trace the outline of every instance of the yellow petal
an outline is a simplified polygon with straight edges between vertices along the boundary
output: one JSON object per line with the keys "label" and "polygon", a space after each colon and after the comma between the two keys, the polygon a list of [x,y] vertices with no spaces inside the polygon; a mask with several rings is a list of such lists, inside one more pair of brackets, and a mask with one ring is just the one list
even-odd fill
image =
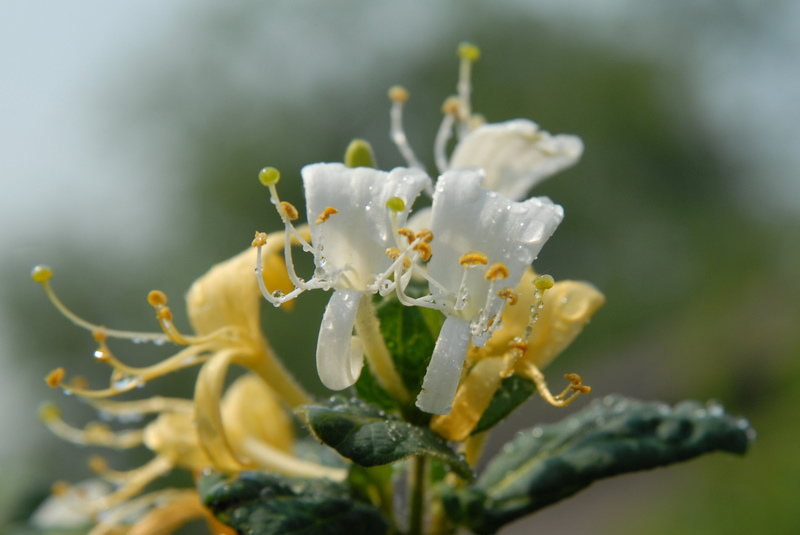
{"label": "yellow petal", "polygon": [[251,374],[239,377],[227,390],[222,401],[222,419],[229,442],[234,450],[248,436],[267,443],[285,452],[291,452],[294,439],[294,428],[287,412],[280,403],[274,391],[260,378]]}
{"label": "yellow petal", "polygon": [[152,451],[168,457],[174,461],[177,466],[193,470],[201,470],[211,465],[208,458],[199,446],[195,427],[193,414],[185,412],[164,412],[144,429],[144,444]]}

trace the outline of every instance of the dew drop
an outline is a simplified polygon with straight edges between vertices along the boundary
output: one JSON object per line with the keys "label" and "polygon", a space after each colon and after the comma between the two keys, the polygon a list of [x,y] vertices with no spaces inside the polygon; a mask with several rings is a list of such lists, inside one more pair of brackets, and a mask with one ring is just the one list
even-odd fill
{"label": "dew drop", "polygon": [[164,338],[157,338],[153,340],[153,343],[157,346],[161,346],[165,344],[166,343],[166,339]]}
{"label": "dew drop", "polygon": [[285,293],[283,291],[279,290],[276,290],[271,293],[272,297],[276,299],[282,299],[284,296],[285,298]]}

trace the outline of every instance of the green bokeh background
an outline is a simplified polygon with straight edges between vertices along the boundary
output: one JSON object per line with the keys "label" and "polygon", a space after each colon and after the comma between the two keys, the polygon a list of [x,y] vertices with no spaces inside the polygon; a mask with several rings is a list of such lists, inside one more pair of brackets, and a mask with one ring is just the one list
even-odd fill
{"label": "green bokeh background", "polygon": [[[383,169],[403,164],[388,138],[388,87],[401,82],[412,94],[406,110],[408,136],[422,160],[434,170],[431,151],[442,100],[454,91],[457,73],[456,44],[464,39],[479,44],[483,54],[474,71],[474,109],[494,121],[528,116],[550,132],[580,134],[587,148],[581,163],[535,189],[565,206],[566,219],[535,263],[539,272],[594,282],[609,300],[578,341],[550,367],[551,378],[577,370],[594,389],[590,398],[614,392],[673,403],[683,398],[720,399],[730,412],[748,417],[760,436],[745,459],[716,455],[669,469],[602,482],[574,498],[508,528],[503,533],[669,534],[796,533],[800,527],[800,463],[797,415],[800,375],[800,212],[782,212],[746,192],[758,189],[763,170],[748,164],[716,138],[725,134],[704,121],[703,103],[690,89],[691,72],[704,64],[692,54],[691,39],[710,29],[749,37],[768,30],[769,13],[788,2],[762,2],[758,11],[741,2],[652,2],[640,13],[663,24],[674,52],[641,55],[625,48],[625,32],[635,33],[636,21],[547,16],[516,2],[411,2],[405,8],[384,1],[371,7],[351,1],[335,3],[246,3],[210,8],[182,20],[180,51],[160,56],[151,42],[145,53],[118,61],[135,85],[100,90],[97,107],[107,114],[118,142],[158,132],[165,141],[157,155],[172,176],[169,224],[149,247],[130,250],[116,244],[76,245],[70,236],[42,236],[48,257],[32,259],[26,254],[8,254],[1,273],[3,305],[10,310],[11,343],[24,362],[35,398],[58,400],[69,420],[82,423],[92,416],[86,407],[49,389],[38,379],[59,364],[100,384],[108,372],[91,362],[92,339],[59,317],[27,279],[27,270],[39,260],[56,267],[55,287],[65,302],[85,317],[106,325],[146,329],[156,327],[143,296],[154,287],[168,293],[180,326],[187,326],[178,302],[193,279],[247,245],[255,230],[277,229],[280,223],[255,175],[266,164],[282,170],[281,197],[302,208],[299,171],[307,163],[339,160],[352,137],[370,139]],[[71,447],[44,433],[16,459],[3,459],[2,495],[9,522],[21,520],[55,479],[79,480],[88,476],[83,464],[90,450]],[[265,306],[264,328],[305,385],[323,394],[313,366],[313,347],[325,294],[304,295],[289,315]],[[496,448],[521,426],[559,419],[569,412],[546,407],[537,398],[502,426],[490,446]],[[321,75],[274,78],[270,71],[299,47],[312,50],[318,63],[296,65],[297,72],[325,65]],[[116,344],[118,356],[136,364],[154,362],[169,353],[163,348]],[[193,372],[149,384],[145,392],[191,396]],[[113,467],[133,466],[148,458],[146,451],[110,457]],[[294,34],[282,26],[281,17],[299,20],[304,22]],[[289,38],[281,41],[264,34],[278,28]],[[395,22],[393,17],[404,9],[417,14]],[[377,46],[384,32],[397,46]],[[442,23],[434,30],[424,21],[429,16]],[[39,426],[32,406],[28,425]]]}

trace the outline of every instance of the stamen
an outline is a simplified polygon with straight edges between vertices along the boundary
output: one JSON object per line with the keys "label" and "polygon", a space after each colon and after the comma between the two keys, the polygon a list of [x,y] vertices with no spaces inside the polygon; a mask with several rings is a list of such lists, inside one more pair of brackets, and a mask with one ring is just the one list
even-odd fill
{"label": "stamen", "polygon": [[509,270],[504,264],[500,263],[496,263],[491,266],[487,271],[485,275],[485,279],[493,282],[499,279],[506,279],[509,275]]}
{"label": "stamen", "polygon": [[433,239],[433,232],[429,229],[425,228],[416,233],[416,238],[421,238],[422,243],[430,243]]}
{"label": "stamen", "polygon": [[334,208],[329,206],[318,216],[315,222],[315,225],[319,225],[323,223],[329,219],[331,215],[337,214],[339,211]]}
{"label": "stamen", "polygon": [[390,113],[390,119],[391,125],[390,132],[390,136],[409,167],[419,169],[424,171],[424,167],[416,157],[408,141],[403,127],[402,116],[402,111],[403,105],[409,100],[409,94],[407,90],[400,86],[393,86],[389,91],[389,97],[392,102]]}
{"label": "stamen", "polygon": [[403,257],[403,265],[404,269],[409,269],[411,266],[411,261],[404,252],[401,253],[399,249],[395,247],[390,248],[386,249],[386,255],[393,260],[397,260]]}
{"label": "stamen", "polygon": [[290,221],[294,221],[299,218],[299,214],[297,209],[290,203],[286,201],[282,201],[280,204],[281,207],[285,212],[287,216]]}
{"label": "stamen", "polygon": [[145,342],[163,343],[167,341],[168,337],[161,333],[146,333],[109,329],[89,322],[79,317],[68,309],[55,294],[50,285],[49,280],[53,275],[52,270],[46,266],[39,265],[33,268],[31,275],[32,280],[41,284],[48,298],[58,311],[70,321],[77,326],[89,331],[104,330],[107,335],[115,338],[135,340]]}
{"label": "stamen", "polygon": [[470,251],[460,257],[459,262],[461,265],[467,269],[480,265],[484,265],[488,264],[488,257],[482,253],[475,251]]}
{"label": "stamen", "polygon": [[414,246],[414,250],[420,253],[420,258],[425,262],[429,261],[432,255],[432,250],[430,245],[426,243],[422,242]]}
{"label": "stamen", "polygon": [[[524,363],[524,368],[521,370],[517,369],[517,373],[534,381],[540,394],[544,400],[556,407],[565,407],[569,405],[581,394],[586,394],[592,391],[590,387],[582,384],[582,380],[578,374],[567,374],[564,376],[570,383],[568,387],[558,395],[553,396],[548,387],[542,373],[536,365],[529,361]],[[570,393],[569,397],[563,397]]]}
{"label": "stamen", "polygon": [[65,375],[65,371],[63,367],[59,367],[51,371],[47,376],[45,380],[48,385],[52,388],[55,388],[61,385],[61,383]]}
{"label": "stamen", "polygon": [[518,294],[514,290],[509,287],[506,287],[498,292],[497,295],[506,301],[508,305],[512,305],[512,306],[516,304],[518,300]]}
{"label": "stamen", "polygon": [[460,113],[460,105],[457,97],[451,96],[446,99],[442,107],[443,118],[436,135],[434,145],[434,156],[436,164],[440,174],[442,174],[449,169],[449,159],[446,154],[447,150],[447,145],[451,138],[454,124],[459,119]]}
{"label": "stamen", "polygon": [[411,229],[407,228],[403,227],[405,228],[401,228],[397,231],[400,236],[404,236],[408,241],[409,244],[413,243],[413,242],[416,238],[415,234],[414,233]]}
{"label": "stamen", "polygon": [[165,294],[158,290],[153,290],[148,295],[148,303],[155,308],[157,312],[157,318],[164,332],[169,338],[173,342],[179,345],[190,345],[189,341],[183,337],[174,325],[172,321],[173,316],[168,306],[166,306],[167,298]]}
{"label": "stamen", "polygon": [[60,410],[56,405],[48,403],[43,405],[39,411],[39,418],[52,432],[61,438],[70,442],[81,445],[91,445],[102,446],[120,449],[127,449],[139,446],[143,441],[143,430],[131,430],[114,432],[104,424],[97,422],[91,422],[82,430],[69,425],[62,420]]}

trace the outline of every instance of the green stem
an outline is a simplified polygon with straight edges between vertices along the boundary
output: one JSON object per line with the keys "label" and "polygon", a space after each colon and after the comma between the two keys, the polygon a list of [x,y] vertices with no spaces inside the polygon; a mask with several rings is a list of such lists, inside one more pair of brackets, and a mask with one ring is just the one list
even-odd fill
{"label": "green stem", "polygon": [[372,372],[380,386],[402,405],[408,404],[411,398],[398,373],[380,330],[380,324],[373,304],[371,295],[366,294],[361,298],[358,308],[355,321],[355,328],[364,348],[366,358]]}
{"label": "green stem", "polygon": [[427,457],[423,456],[412,456],[410,460],[410,479],[409,483],[411,492],[410,501],[409,526],[408,535],[422,535],[424,526],[424,512],[426,493],[426,479]]}

